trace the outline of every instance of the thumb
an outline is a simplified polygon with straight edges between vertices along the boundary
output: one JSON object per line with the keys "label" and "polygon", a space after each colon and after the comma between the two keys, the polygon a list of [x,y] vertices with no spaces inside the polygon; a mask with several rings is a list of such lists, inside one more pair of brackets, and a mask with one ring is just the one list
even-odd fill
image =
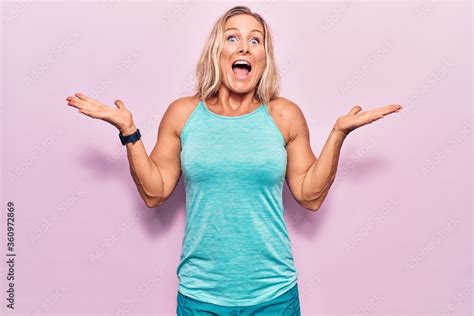
{"label": "thumb", "polygon": [[363,109],[358,105],[357,105],[353,107],[352,108],[349,113],[349,115],[354,115],[361,111]]}
{"label": "thumb", "polygon": [[114,102],[117,107],[117,108],[121,109],[125,108],[124,104],[121,100],[117,100]]}

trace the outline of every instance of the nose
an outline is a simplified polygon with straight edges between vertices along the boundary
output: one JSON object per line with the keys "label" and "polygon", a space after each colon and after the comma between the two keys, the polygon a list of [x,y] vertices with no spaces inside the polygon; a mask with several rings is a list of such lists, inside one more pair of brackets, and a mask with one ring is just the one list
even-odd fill
{"label": "nose", "polygon": [[249,53],[249,47],[248,43],[244,41],[240,41],[241,43],[241,45],[239,49],[239,53],[245,53],[245,54]]}

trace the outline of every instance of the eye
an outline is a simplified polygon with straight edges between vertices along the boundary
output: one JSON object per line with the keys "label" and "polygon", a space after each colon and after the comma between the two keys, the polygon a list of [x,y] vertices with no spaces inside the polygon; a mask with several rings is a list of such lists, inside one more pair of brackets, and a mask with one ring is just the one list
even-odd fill
{"label": "eye", "polygon": [[255,43],[255,45],[260,43],[260,40],[256,37],[255,37],[251,40],[254,45]]}
{"label": "eye", "polygon": [[[227,41],[231,42],[231,43],[236,41],[238,39],[233,35],[231,35],[227,37]],[[233,38],[234,40],[235,41],[232,40]]]}

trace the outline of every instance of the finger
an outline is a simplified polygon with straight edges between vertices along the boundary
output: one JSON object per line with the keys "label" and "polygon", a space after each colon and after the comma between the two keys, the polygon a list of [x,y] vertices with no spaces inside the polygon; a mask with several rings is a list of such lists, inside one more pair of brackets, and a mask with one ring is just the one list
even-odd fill
{"label": "finger", "polygon": [[396,104],[392,104],[392,105],[385,106],[367,111],[368,114],[372,117],[378,117],[387,115],[394,112],[399,112],[402,108],[401,106]]}
{"label": "finger", "polygon": [[121,109],[125,108],[125,107],[122,101],[121,100],[117,100],[113,103],[117,106],[117,108]]}
{"label": "finger", "polygon": [[87,102],[94,104],[98,104],[99,102],[94,99],[87,96],[81,93],[76,93],[75,96],[81,100]]}
{"label": "finger", "polygon": [[82,108],[77,111],[88,116],[94,118],[94,117],[90,110],[83,108]]}
{"label": "finger", "polygon": [[392,104],[393,112],[398,112],[402,110],[403,108],[402,106],[398,104],[394,104],[393,106]]}
{"label": "finger", "polygon": [[101,112],[96,110],[97,109],[85,108],[81,108],[83,109],[79,109],[79,112],[88,116],[92,118],[94,118],[98,119],[102,118],[102,114]]}
{"label": "finger", "polygon": [[349,115],[354,115],[361,111],[363,109],[358,105],[357,105],[353,107],[352,108],[349,113]]}
{"label": "finger", "polygon": [[381,108],[382,114],[385,115],[395,112],[399,112],[402,108],[403,109],[401,105],[397,104],[392,104]]}
{"label": "finger", "polygon": [[393,105],[395,106],[391,106],[383,110],[382,115],[385,115],[383,116],[393,113],[397,113],[401,111],[402,107],[401,106]]}
{"label": "finger", "polygon": [[383,113],[378,109],[374,109],[359,113],[355,118],[359,119],[356,121],[358,125],[365,125],[384,117]]}
{"label": "finger", "polygon": [[84,102],[77,98],[73,97],[68,97],[66,100],[68,101],[68,105],[75,107],[79,109],[84,108],[86,105]]}
{"label": "finger", "polygon": [[389,105],[386,106],[389,107],[396,109],[402,109],[403,107],[399,104],[391,104]]}
{"label": "finger", "polygon": [[67,99],[70,105],[74,106],[79,109],[88,109],[96,111],[104,107],[102,104],[98,103],[92,99],[85,96],[79,93],[80,97],[72,96],[74,97],[68,97]]}

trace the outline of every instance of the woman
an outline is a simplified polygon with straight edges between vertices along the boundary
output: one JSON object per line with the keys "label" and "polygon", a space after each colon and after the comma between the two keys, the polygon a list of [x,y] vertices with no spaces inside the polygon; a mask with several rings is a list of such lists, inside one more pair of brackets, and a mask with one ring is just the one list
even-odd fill
{"label": "woman", "polygon": [[122,143],[126,145],[131,173],[141,196],[148,207],[158,206],[168,199],[183,173],[185,182],[187,219],[180,261],[177,271],[179,281],[177,315],[226,315],[235,313],[239,315],[300,315],[297,276],[290,243],[283,217],[282,188],[285,177],[293,196],[300,205],[311,211],[319,210],[335,177],[342,142],[351,131],[401,109],[401,105],[390,105],[361,113],[361,106],[354,106],[349,113],[337,119],[318,160],[310,147],[308,128],[303,114],[297,104],[278,96],[279,79],[274,59],[272,40],[268,26],[260,15],[243,6],[238,6],[227,11],[215,24],[204,48],[197,69],[197,87],[195,95],[178,99],[171,103],[163,115],[158,131],[157,143],[148,157],[131,114],[120,100],[115,101],[116,108],[109,107],[80,93],[67,98],[68,104],[79,109],[83,114],[109,122],[119,129]]}

